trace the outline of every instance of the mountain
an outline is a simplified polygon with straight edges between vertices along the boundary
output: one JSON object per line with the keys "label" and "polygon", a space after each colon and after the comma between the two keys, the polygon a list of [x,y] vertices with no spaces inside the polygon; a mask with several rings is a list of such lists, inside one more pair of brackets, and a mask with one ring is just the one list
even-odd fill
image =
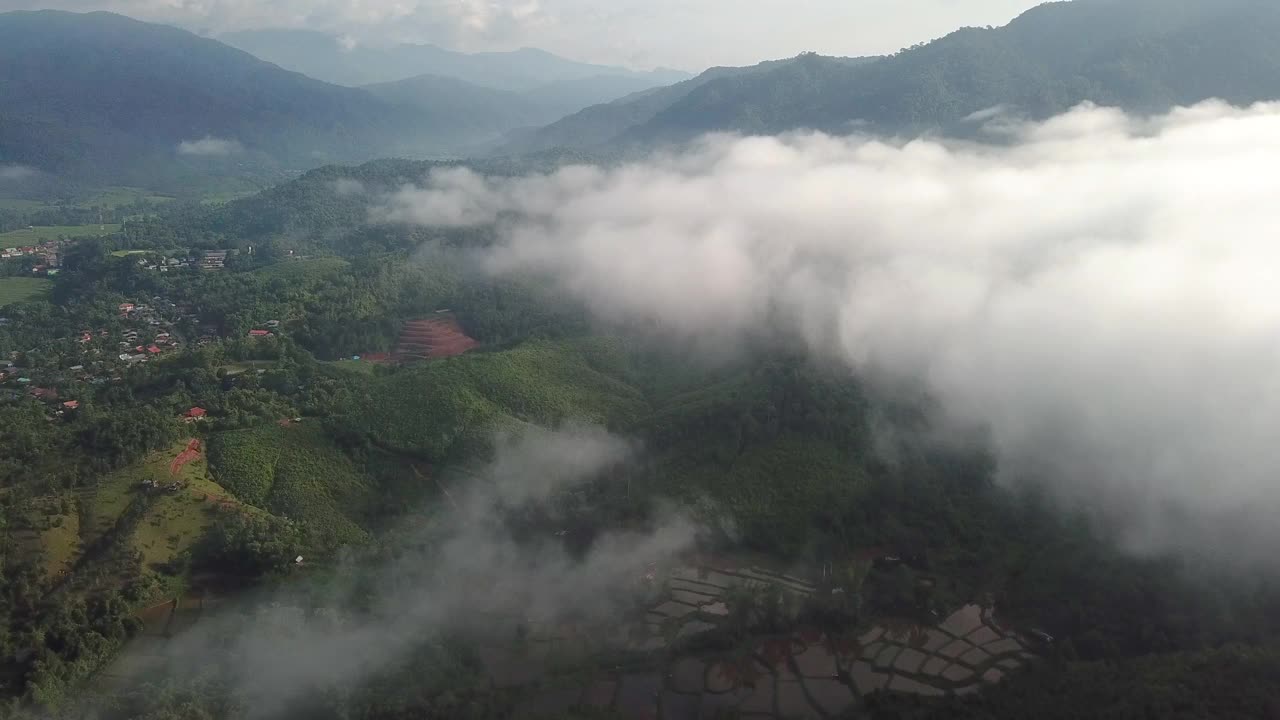
{"label": "mountain", "polygon": [[385,102],[411,107],[422,113],[422,120],[465,146],[478,147],[482,144],[500,139],[505,134],[516,129],[542,126],[586,107],[611,100],[619,95],[650,89],[651,80],[618,76],[602,76],[560,81],[526,92],[492,89],[447,76],[425,74],[398,81],[366,85],[361,87]]}
{"label": "mountain", "polygon": [[365,91],[327,84],[261,61],[241,51],[172,27],[143,23],[115,14],[39,11],[0,14],[0,162],[23,165],[66,177],[145,185],[199,174],[306,167],[325,161],[357,159],[403,146],[397,140],[426,130],[410,110],[381,102]]}
{"label": "mountain", "polygon": [[167,26],[144,23],[114,14],[40,11],[0,14],[0,165],[40,170],[33,177],[88,183],[180,188],[219,178],[273,178],[326,163],[361,161],[388,155],[429,156],[449,155],[513,128],[552,121],[559,111],[516,93],[482,88],[449,78],[417,78],[395,87],[351,88],[330,84],[278,67],[222,43]]}
{"label": "mountain", "polygon": [[636,91],[689,79],[687,73],[663,69],[642,73],[625,68],[572,61],[538,49],[526,48],[510,52],[460,53],[429,44],[404,44],[382,47],[345,44],[340,37],[306,30],[258,30],[223,34],[218,39],[267,61],[336,84],[359,86],[395,82],[422,75],[449,77],[487,88],[527,94],[532,102],[556,108],[560,116],[594,103],[609,101]]}
{"label": "mountain", "polygon": [[565,145],[584,148],[594,145],[635,146],[684,141],[708,131],[771,133],[804,128],[843,133],[853,127],[907,134],[963,128],[965,117],[999,105],[1028,117],[1044,118],[1087,100],[1137,111],[1157,111],[1214,97],[1242,104],[1280,97],[1280,57],[1273,40],[1280,28],[1280,5],[1266,0],[1078,0],[1040,5],[1001,28],[968,28],[869,63],[811,55],[749,71],[709,73],[660,93],[643,94],[586,110],[542,129],[512,135],[503,152]]}
{"label": "mountain", "polygon": [[[512,132],[496,152],[500,154],[511,154],[547,150],[557,147],[594,147],[606,144],[623,134],[627,129],[642,126],[702,87],[719,81],[766,73],[796,62],[789,60],[766,61],[750,67],[720,67],[712,68],[691,79],[665,87],[638,92],[614,101],[589,107],[544,127]],[[833,61],[853,66],[873,61],[878,58],[832,58]]]}
{"label": "mountain", "polygon": [[455,78],[433,75],[422,75],[399,81],[368,85],[361,88],[385,103],[411,108],[419,113],[421,121],[430,126],[438,128],[442,137],[447,137],[462,146],[491,141],[514,129],[548,123],[565,114],[558,105],[540,102],[523,94],[478,86]]}

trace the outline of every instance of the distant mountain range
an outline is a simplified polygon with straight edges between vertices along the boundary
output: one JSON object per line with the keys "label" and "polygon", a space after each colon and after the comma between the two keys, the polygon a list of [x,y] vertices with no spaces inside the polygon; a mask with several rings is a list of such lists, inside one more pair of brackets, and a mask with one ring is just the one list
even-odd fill
{"label": "distant mountain range", "polygon": [[13,185],[56,177],[77,182],[171,188],[219,177],[272,179],[331,162],[357,162],[376,157],[457,157],[467,154],[519,154],[563,148],[607,157],[686,140],[711,130],[766,134],[806,128],[841,133],[855,129],[903,134],[974,131],[973,114],[993,107],[1039,119],[1086,101],[1149,112],[1214,97],[1237,103],[1280,98],[1280,4],[1271,0],[1077,0],[1037,6],[1002,28],[969,28],[883,58],[832,58],[808,54],[745,68],[715,68],[672,85],[651,87],[559,117],[591,91],[606,98],[626,81],[642,87],[662,76],[577,63],[536,51],[464,55],[426,46],[400,46],[385,53],[433,59],[399,69],[413,75],[356,88],[332,84],[293,72],[212,39],[107,13],[15,12],[0,15],[0,182]]}
{"label": "distant mountain range", "polygon": [[[606,87],[593,89],[587,66],[532,52],[529,74],[547,80],[541,95],[485,88],[455,78],[423,76],[362,89],[331,84],[282,68],[220,42],[171,27],[140,22],[116,14],[39,11],[0,13],[0,167],[20,166],[28,184],[53,176],[77,182],[172,187],[216,177],[256,176],[267,180],[330,162],[361,161],[380,156],[452,156],[516,128],[544,124],[612,92]],[[620,93],[652,81],[639,76],[622,76]],[[576,90],[562,88],[561,82],[580,82]],[[438,51],[460,62],[469,56]],[[589,100],[573,99],[585,91]]]}
{"label": "distant mountain range", "polygon": [[264,60],[327,82],[355,87],[393,83],[427,76],[456,79],[477,87],[508,92],[508,101],[539,109],[544,123],[588,106],[612,100],[642,90],[687,80],[691,74],[668,69],[640,72],[625,68],[572,61],[538,49],[526,48],[510,52],[462,53],[427,44],[402,44],[385,47],[348,46],[337,36],[306,30],[259,30],[222,34],[218,39]]}
{"label": "distant mountain range", "polygon": [[965,118],[996,105],[1026,117],[1043,118],[1088,100],[1138,111],[1157,111],[1214,97],[1241,104],[1280,97],[1280,4],[1271,0],[1078,0],[1040,5],[1001,28],[968,28],[883,58],[855,60],[810,55],[749,68],[709,70],[691,81],[588,108],[538,130],[514,132],[499,151],[515,153],[559,147],[616,149],[686,141],[710,130],[766,134],[806,128],[841,133],[855,129],[912,135],[930,131],[966,132]]}

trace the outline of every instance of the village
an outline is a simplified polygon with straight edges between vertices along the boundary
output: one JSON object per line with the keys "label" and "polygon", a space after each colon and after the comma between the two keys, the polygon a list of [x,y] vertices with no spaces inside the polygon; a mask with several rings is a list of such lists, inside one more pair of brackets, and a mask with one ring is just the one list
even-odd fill
{"label": "village", "polygon": [[53,239],[34,245],[11,247],[0,249],[0,260],[21,260],[25,258],[34,259],[36,264],[32,265],[31,272],[33,276],[42,277],[49,277],[56,276],[60,270],[61,264],[61,254],[64,246],[74,242],[68,239]]}
{"label": "village", "polygon": [[[35,348],[24,351],[0,348],[0,401],[14,401],[26,396],[46,405],[48,420],[66,416],[80,409],[81,399],[77,395],[89,387],[121,382],[127,369],[175,355],[187,346],[202,347],[220,339],[218,327],[202,324],[189,306],[177,304],[162,296],[155,296],[144,302],[124,302],[117,306],[119,322],[116,328],[83,328],[74,337],[74,344],[69,351],[57,352],[58,364],[52,367],[46,361],[36,357],[41,351]],[[278,320],[271,320],[247,333],[247,337],[257,339],[273,337],[281,324]],[[204,420],[205,410],[193,407],[181,419],[186,422]],[[0,316],[0,327],[9,323],[8,319]]]}

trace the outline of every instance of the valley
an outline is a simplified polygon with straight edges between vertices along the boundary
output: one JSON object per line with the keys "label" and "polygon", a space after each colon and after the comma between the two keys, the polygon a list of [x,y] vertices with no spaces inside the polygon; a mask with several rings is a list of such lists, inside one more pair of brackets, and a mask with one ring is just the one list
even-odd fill
{"label": "valley", "polygon": [[[138,15],[41,9],[0,13],[0,719],[5,720],[1004,720],[1273,718],[1280,712],[1280,589],[1276,577],[1274,421],[1279,307],[1270,288],[1280,123],[1280,6],[1260,0],[1072,0],[1031,7],[1000,26],[963,27],[892,52],[850,34],[846,55],[810,52],[690,73],[662,68],[639,29],[658,6],[572,17],[635,31],[572,43],[590,62],[516,44],[520,32],[548,33],[569,17],[538,3],[455,16],[450,36],[414,5],[384,37],[337,5],[271,28],[266,20],[214,23],[244,9],[211,4],[207,26],[184,5]],[[750,30],[723,19],[716,41]],[[769,36],[780,43],[792,26],[775,17]]]}

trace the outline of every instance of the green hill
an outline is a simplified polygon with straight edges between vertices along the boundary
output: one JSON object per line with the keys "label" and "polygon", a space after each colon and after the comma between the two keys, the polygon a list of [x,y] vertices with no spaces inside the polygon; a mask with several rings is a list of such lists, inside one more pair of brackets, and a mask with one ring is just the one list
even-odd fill
{"label": "green hill", "polygon": [[1280,6],[1264,0],[1076,0],[1041,5],[1001,28],[968,28],[868,63],[808,54],[749,72],[709,73],[679,86],[588,109],[540,130],[521,134],[503,149],[507,152],[549,147],[638,146],[683,141],[710,130],[769,134],[802,128],[844,133],[855,127],[900,134],[973,129],[963,121],[975,112],[999,106],[1033,118],[1043,118],[1087,101],[1139,111],[1156,111],[1217,97],[1238,104],[1280,98],[1280,55],[1271,39],[1280,31]]}
{"label": "green hill", "polygon": [[552,426],[575,419],[616,427],[631,424],[648,408],[640,391],[624,379],[624,359],[617,344],[605,338],[558,342],[530,342],[502,352],[475,353],[413,366],[389,376],[372,380],[366,397],[345,420],[350,428],[390,447],[436,461],[456,459],[485,446],[497,430],[525,423]]}
{"label": "green hill", "polygon": [[328,162],[360,161],[384,155],[420,155],[444,152],[475,119],[477,111],[468,94],[446,88],[435,95],[431,114],[403,101],[387,102],[364,90],[333,85],[280,68],[227,45],[171,27],[138,22],[115,14],[42,11],[0,13],[0,164],[21,166],[76,182],[156,188],[179,187],[220,177],[274,178]]}

